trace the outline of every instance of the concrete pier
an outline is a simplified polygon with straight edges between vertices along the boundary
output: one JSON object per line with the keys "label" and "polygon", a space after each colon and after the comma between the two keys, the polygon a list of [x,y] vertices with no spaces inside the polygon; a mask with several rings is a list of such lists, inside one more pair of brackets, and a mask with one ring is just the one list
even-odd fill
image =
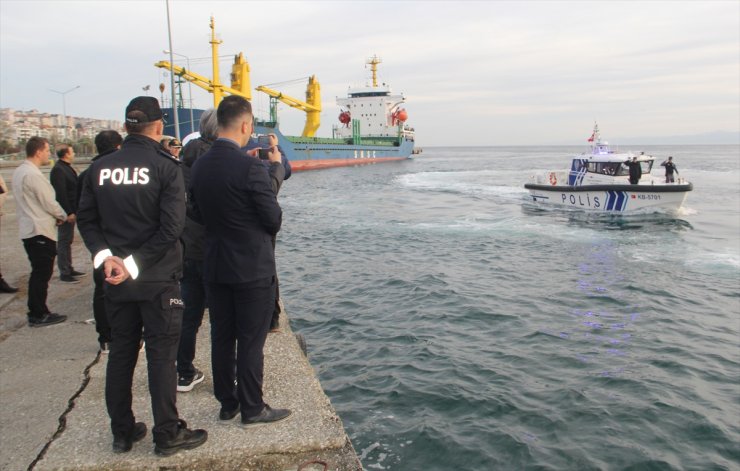
{"label": "concrete pier", "polygon": [[[274,407],[292,409],[293,415],[283,422],[243,429],[238,418],[228,422],[218,420],[219,405],[211,391],[209,326],[207,315],[200,330],[195,365],[206,374],[206,380],[189,393],[178,393],[178,410],[190,427],[208,429],[209,439],[203,446],[165,458],[154,455],[151,434],[152,420],[147,383],[145,355],[141,352],[134,379],[134,412],[137,420],[145,422],[149,430],[146,437],[125,454],[114,454],[111,450],[112,437],[104,401],[104,381],[107,356],[98,352],[97,335],[92,322],[92,280],[89,256],[77,233],[73,247],[73,260],[76,269],[88,273],[79,284],[61,283],[56,269],[50,284],[48,304],[52,311],[68,315],[69,319],[61,324],[40,328],[29,328],[26,323],[26,287],[30,266],[18,236],[14,202],[11,195],[6,202],[0,224],[0,267],[5,280],[21,289],[17,294],[0,294],[0,470],[235,470],[358,470],[362,467],[343,426],[283,315],[279,332],[269,334],[265,350],[264,392],[267,402]],[[8,185],[13,168],[0,168]]]}

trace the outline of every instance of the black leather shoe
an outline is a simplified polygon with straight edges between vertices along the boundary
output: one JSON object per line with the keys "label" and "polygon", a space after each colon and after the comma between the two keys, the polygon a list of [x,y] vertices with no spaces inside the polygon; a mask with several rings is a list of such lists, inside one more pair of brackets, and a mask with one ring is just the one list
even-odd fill
{"label": "black leather shoe", "polygon": [[34,317],[28,316],[28,323],[30,327],[41,327],[55,324],[63,322],[67,319],[67,316],[53,313],[48,313],[41,317]]}
{"label": "black leather shoe", "polygon": [[84,272],[80,272],[76,270],[73,269],[70,274],[71,276],[75,277],[84,276],[85,274]]}
{"label": "black leather shoe", "polygon": [[232,420],[240,411],[240,407],[238,406],[232,410],[228,410],[223,408],[222,407],[219,413],[219,420],[228,421],[228,420]]}
{"label": "black leather shoe", "polygon": [[258,415],[248,418],[242,418],[242,425],[247,427],[249,426],[262,425],[277,422],[287,418],[293,413],[287,409],[272,409],[269,405],[265,405],[262,411]]}
{"label": "black leather shoe", "polygon": [[114,436],[114,439],[112,447],[114,453],[124,453],[131,450],[134,442],[138,442],[146,436],[147,430],[146,425],[142,422],[136,422],[130,436]]}
{"label": "black leather shoe", "polygon": [[0,292],[7,293],[16,293],[18,290],[18,288],[8,285],[6,281],[4,279],[0,278]]}
{"label": "black leather shoe", "polygon": [[206,442],[208,435],[206,430],[200,429],[191,430],[187,428],[187,423],[183,420],[179,420],[177,435],[172,439],[165,441],[155,442],[155,454],[162,456],[170,456],[182,450],[187,450],[196,448]]}

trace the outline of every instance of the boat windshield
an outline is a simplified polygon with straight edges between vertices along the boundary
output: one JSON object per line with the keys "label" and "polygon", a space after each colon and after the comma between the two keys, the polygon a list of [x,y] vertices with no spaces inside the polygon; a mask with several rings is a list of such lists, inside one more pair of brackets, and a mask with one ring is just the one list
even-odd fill
{"label": "boat windshield", "polygon": [[[616,162],[588,162],[588,172],[613,176],[620,176],[629,175],[629,168],[624,163]],[[643,174],[649,174],[652,168],[653,162],[651,159],[646,161],[640,161]]]}

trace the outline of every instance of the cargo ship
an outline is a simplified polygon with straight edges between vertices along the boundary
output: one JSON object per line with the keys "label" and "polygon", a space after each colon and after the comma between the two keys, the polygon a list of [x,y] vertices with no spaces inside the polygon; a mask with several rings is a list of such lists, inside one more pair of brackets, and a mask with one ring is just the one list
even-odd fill
{"label": "cargo ship", "polygon": [[[321,103],[319,82],[314,75],[308,79],[305,102],[265,86],[259,86],[255,89],[270,96],[270,115],[268,119],[255,119],[255,135],[276,133],[280,147],[291,163],[292,170],[297,171],[370,164],[408,159],[420,151],[414,147],[414,129],[407,125],[408,113],[403,107],[406,98],[401,94],[394,94],[386,83],[378,84],[376,67],[382,62],[376,55],[366,60],[372,71],[371,81],[364,86],[349,88],[347,97],[336,99],[340,109],[337,124],[332,127],[332,138],[315,136],[320,124]],[[219,81],[218,45],[222,42],[216,38],[214,19],[210,19],[213,74],[211,79],[166,61],[157,62],[155,66],[169,70],[179,78],[201,87],[213,95],[215,108],[219,104],[224,95],[233,94],[252,100],[249,72],[249,65],[241,52],[235,56],[231,74],[231,87],[223,84]],[[306,123],[301,136],[286,136],[280,131],[277,110],[279,102],[306,112]],[[164,110],[165,114],[178,112],[178,117],[185,117],[191,112],[182,108]],[[175,135],[173,125],[169,122],[164,132]],[[197,121],[190,123],[190,129],[198,129]]]}

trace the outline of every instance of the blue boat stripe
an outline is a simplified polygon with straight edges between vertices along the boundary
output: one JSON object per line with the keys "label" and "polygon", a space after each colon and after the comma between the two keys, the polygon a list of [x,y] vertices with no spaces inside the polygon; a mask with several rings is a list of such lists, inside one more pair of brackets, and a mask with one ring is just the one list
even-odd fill
{"label": "blue boat stripe", "polygon": [[625,192],[623,191],[618,191],[617,194],[617,198],[616,203],[614,209],[618,211],[622,211],[623,207],[623,203],[625,199]]}
{"label": "blue boat stripe", "polygon": [[614,191],[608,189],[607,193],[606,210],[609,211],[613,209],[614,202],[615,200],[615,196]]}

